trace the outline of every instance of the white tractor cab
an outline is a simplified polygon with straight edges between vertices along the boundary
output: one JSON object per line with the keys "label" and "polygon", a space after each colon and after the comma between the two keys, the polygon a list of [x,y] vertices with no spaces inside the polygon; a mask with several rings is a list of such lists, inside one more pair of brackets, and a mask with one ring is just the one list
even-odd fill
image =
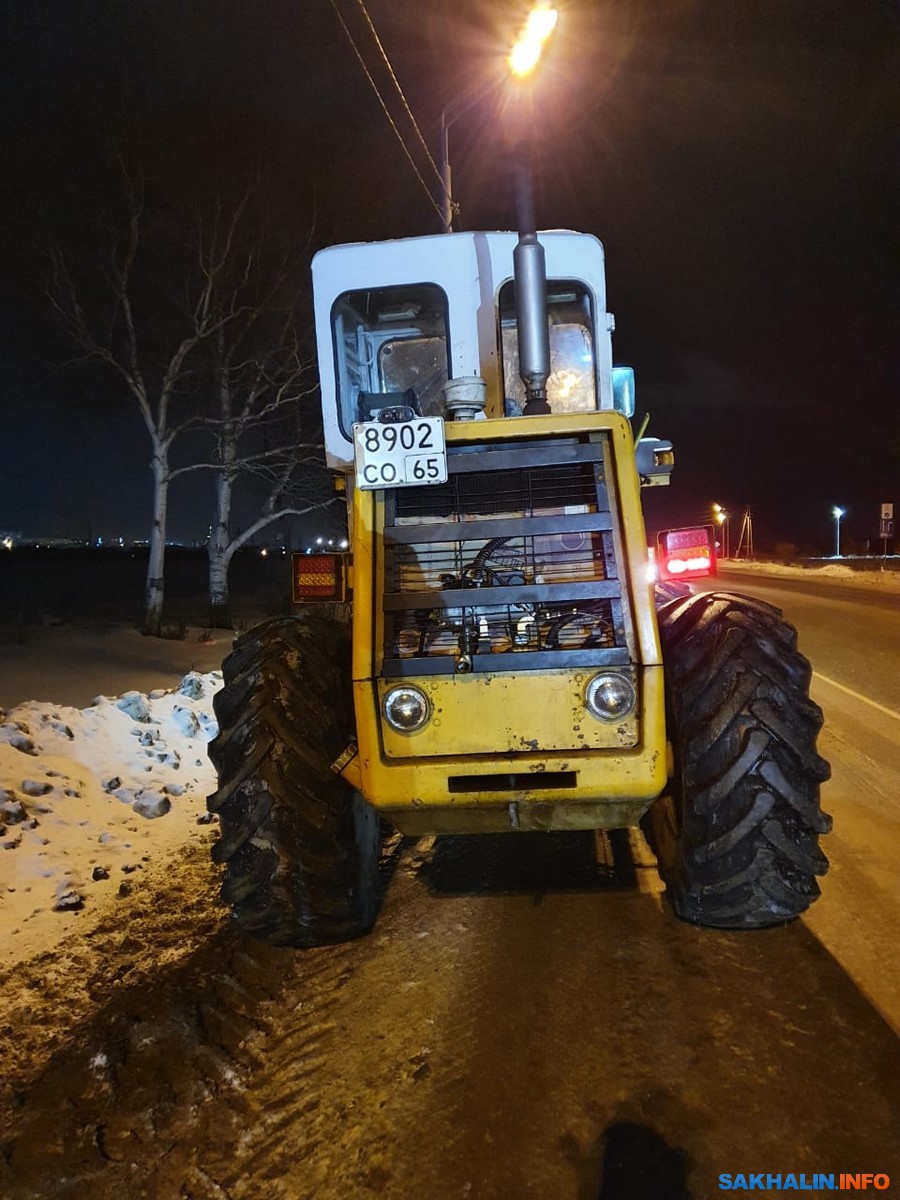
{"label": "white tractor cab", "polygon": [[[520,340],[530,332],[517,315],[514,258],[520,238],[513,232],[474,232],[335,246],[319,252],[313,260],[315,312],[326,457],[330,468],[350,474],[354,465],[353,425],[392,416],[384,409],[397,409],[396,417],[521,416],[528,402],[520,364]],[[549,361],[541,371],[546,406],[533,411],[556,414],[615,410],[630,418],[634,415],[634,375],[631,367],[613,367],[611,345],[614,316],[607,311],[603,245],[593,236],[567,231],[547,231],[525,249],[525,271],[530,291],[528,250],[544,251],[546,319],[549,329]],[[638,471],[644,485],[668,483],[673,461],[671,443],[646,438],[638,445]],[[475,394],[474,409],[467,401]]]}

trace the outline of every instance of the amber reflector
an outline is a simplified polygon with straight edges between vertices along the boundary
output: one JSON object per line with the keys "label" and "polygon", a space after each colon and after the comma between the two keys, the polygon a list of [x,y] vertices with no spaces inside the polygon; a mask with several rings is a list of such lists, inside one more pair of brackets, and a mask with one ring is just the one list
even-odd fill
{"label": "amber reflector", "polygon": [[343,562],[343,556],[331,554],[308,555],[296,553],[293,557],[293,599],[296,604],[308,600],[343,600],[345,592]]}

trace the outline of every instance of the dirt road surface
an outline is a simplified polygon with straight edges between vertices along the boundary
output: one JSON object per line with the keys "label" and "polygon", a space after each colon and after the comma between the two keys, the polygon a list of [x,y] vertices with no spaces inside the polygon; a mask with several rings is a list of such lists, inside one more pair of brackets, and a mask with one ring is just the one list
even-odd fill
{"label": "dirt road surface", "polygon": [[[134,954],[133,970],[97,978],[92,1002],[35,1079],[8,1083],[1,1193],[8,1197],[125,1198],[465,1197],[506,1198],[695,1197],[716,1194],[720,1171],[888,1171],[900,1145],[896,1103],[900,1056],[892,1030],[805,924],[742,935],[699,930],[677,922],[662,903],[648,854],[633,835],[614,838],[598,857],[591,837],[527,836],[394,845],[384,862],[387,896],[375,934],[357,943],[301,953],[264,947],[199,914],[210,891],[210,870],[198,854],[179,865],[170,899],[194,889],[194,908],[136,918],[137,932],[113,948],[120,968]],[[14,1013],[18,1022],[40,1021],[44,1003],[66,1005],[31,977],[32,1007]]]}

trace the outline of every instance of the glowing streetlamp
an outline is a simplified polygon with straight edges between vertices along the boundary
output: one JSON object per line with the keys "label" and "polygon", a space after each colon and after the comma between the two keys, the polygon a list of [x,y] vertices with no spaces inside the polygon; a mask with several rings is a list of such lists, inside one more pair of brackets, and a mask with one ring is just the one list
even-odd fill
{"label": "glowing streetlamp", "polygon": [[[558,20],[558,11],[545,3],[539,3],[529,15],[519,37],[508,56],[507,62],[512,75],[518,79],[524,79],[534,71],[540,59],[543,49],[553,32]],[[503,81],[493,80],[466,103],[459,105],[451,105],[441,113],[440,133],[441,143],[442,223],[445,234],[452,232],[454,212],[451,182],[451,168],[449,158],[449,127]]]}
{"label": "glowing streetlamp", "polygon": [[555,29],[558,19],[558,11],[545,3],[540,3],[532,10],[527,19],[525,25],[508,58],[509,67],[514,76],[523,78],[532,73],[539,61],[544,47]]}
{"label": "glowing streetlamp", "polygon": [[715,503],[711,505],[714,522],[722,529],[723,547],[724,552],[723,557],[727,559],[729,556],[729,546],[728,525],[729,515],[720,504]]}
{"label": "glowing streetlamp", "polygon": [[845,514],[846,510],[837,506],[832,509],[832,515],[835,521],[835,558],[841,557],[840,548],[840,523],[842,518]]}

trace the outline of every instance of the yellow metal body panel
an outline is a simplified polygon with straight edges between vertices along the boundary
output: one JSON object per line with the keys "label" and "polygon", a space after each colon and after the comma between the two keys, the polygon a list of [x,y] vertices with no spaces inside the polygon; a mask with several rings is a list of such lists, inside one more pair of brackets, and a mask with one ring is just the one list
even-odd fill
{"label": "yellow metal body panel", "polygon": [[[601,668],[573,671],[509,672],[406,678],[401,682],[412,683],[429,697],[432,716],[421,730],[411,734],[396,731],[385,723],[382,732],[384,752],[388,759],[447,756],[449,736],[457,753],[475,754],[570,751],[585,749],[632,747],[637,744],[640,730],[636,712],[617,724],[595,719],[584,706],[585,686]],[[385,694],[399,682],[394,678],[377,682],[379,706]],[[636,681],[633,669],[624,667],[614,669]]]}
{"label": "yellow metal body panel", "polygon": [[[612,474],[609,497],[624,559],[620,564],[633,618],[632,666],[624,668],[636,683],[639,708],[627,721],[604,726],[584,709],[582,699],[587,681],[602,668],[456,676],[404,677],[429,695],[433,708],[429,722],[417,735],[392,732],[381,717],[380,700],[387,688],[401,681],[381,679],[384,632],[381,600],[384,590],[380,541],[384,521],[381,493],[353,489],[351,511],[354,598],[353,673],[359,755],[343,774],[371,802],[404,829],[403,813],[409,813],[409,829],[435,829],[612,827],[634,822],[665,786],[667,771],[662,664],[630,424],[619,413],[606,412],[449,423],[446,427],[448,445],[551,437],[605,431],[609,438]],[[493,775],[483,790],[473,791],[472,776]],[[467,776],[466,791],[454,793],[451,780]],[[499,788],[495,780],[505,772],[516,777]],[[550,788],[540,786],[543,775],[558,777]],[[521,814],[533,805],[535,822]],[[495,811],[485,827],[484,809]],[[433,818],[422,816],[422,808],[432,808]]]}
{"label": "yellow metal body panel", "polygon": [[[616,749],[551,752],[536,750],[453,755],[453,729],[448,729],[444,757],[398,760],[389,760],[382,750],[380,713],[373,702],[377,691],[372,681],[354,682],[359,753],[353,765],[363,796],[377,808],[419,807],[429,805],[450,806],[462,813],[465,808],[533,801],[567,803],[608,799],[636,801],[639,812],[663,790],[667,778],[662,667],[652,667],[642,673],[640,713],[642,740],[638,746]],[[451,777],[489,775],[484,791],[450,794]],[[492,786],[496,777],[508,771],[519,777],[520,787]],[[529,715],[527,728],[539,740],[543,728],[539,711]],[[543,775],[570,775],[565,786],[543,786]]]}

